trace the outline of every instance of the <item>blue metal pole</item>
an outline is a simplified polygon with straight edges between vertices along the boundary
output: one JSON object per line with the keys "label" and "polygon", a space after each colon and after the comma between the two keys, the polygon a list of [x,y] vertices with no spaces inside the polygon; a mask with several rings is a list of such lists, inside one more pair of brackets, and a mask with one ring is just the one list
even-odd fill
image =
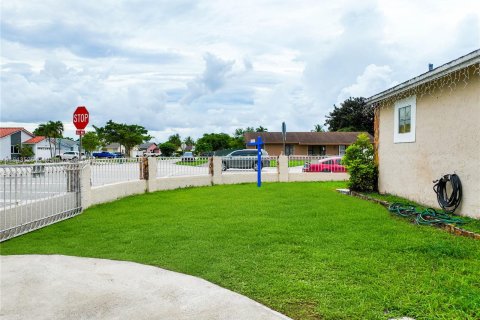
{"label": "blue metal pole", "polygon": [[258,152],[257,159],[257,187],[261,187],[261,179],[262,161],[262,151],[261,153],[262,140],[260,136],[259,136],[257,140],[257,148]]}

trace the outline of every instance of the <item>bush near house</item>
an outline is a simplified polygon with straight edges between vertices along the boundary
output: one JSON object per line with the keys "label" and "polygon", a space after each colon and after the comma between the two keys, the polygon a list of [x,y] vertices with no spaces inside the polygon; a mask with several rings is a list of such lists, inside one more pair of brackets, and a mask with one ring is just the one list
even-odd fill
{"label": "bush near house", "polygon": [[348,186],[351,190],[360,191],[373,191],[377,189],[378,169],[374,161],[374,149],[367,134],[363,133],[358,135],[357,141],[348,147],[342,160],[343,163],[346,167],[350,175]]}

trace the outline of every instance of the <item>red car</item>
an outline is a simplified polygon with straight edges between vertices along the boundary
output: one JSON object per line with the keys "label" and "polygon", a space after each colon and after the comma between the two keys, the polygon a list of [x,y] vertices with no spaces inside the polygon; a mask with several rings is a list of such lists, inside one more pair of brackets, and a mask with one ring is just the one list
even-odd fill
{"label": "red car", "polygon": [[305,172],[347,172],[347,170],[345,166],[341,164],[341,157],[329,157],[331,158],[326,158],[321,160],[320,159],[318,163],[305,163],[305,164],[302,171]]}

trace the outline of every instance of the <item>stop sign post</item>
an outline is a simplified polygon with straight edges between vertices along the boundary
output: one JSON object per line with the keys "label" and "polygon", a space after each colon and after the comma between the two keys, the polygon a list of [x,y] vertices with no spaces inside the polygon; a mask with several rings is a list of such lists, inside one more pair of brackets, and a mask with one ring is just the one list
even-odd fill
{"label": "stop sign post", "polygon": [[81,141],[82,137],[85,133],[85,129],[89,122],[89,113],[85,106],[78,106],[74,112],[73,115],[73,123],[77,129],[76,132],[79,137],[80,142],[79,145],[79,159],[81,159],[81,154],[82,146]]}

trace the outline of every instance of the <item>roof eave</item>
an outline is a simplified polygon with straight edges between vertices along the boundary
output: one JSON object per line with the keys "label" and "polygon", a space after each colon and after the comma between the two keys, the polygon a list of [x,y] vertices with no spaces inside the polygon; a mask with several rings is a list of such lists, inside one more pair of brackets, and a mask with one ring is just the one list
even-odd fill
{"label": "roof eave", "polygon": [[399,93],[441,77],[453,72],[467,67],[476,63],[480,63],[480,49],[479,49],[457,59],[449,62],[443,65],[400,84],[377,94],[366,99],[366,103],[370,105],[374,104],[380,101],[391,97]]}

